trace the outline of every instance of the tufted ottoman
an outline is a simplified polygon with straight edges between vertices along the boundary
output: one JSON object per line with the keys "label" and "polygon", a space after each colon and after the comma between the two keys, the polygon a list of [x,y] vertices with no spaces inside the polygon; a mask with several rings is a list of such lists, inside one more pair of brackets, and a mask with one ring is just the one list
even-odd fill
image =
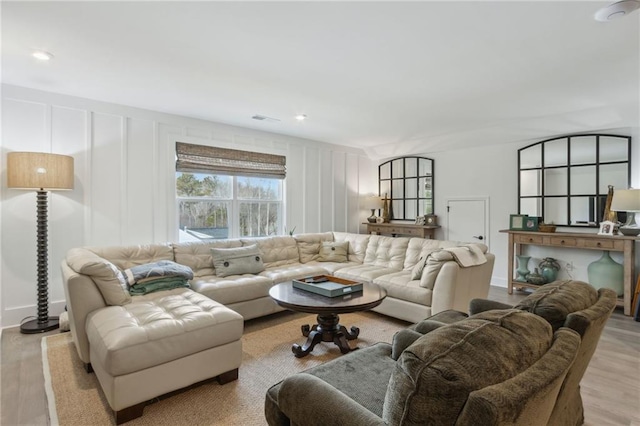
{"label": "tufted ottoman", "polygon": [[243,332],[243,319],[241,315],[202,295],[187,289],[182,288],[134,298],[134,302],[121,306],[109,306],[93,312],[87,319],[87,334],[90,345],[90,361],[110,406],[114,411],[117,425],[142,415],[146,401],[164,394],[213,377],[222,385],[237,378],[242,355],[241,337]]}

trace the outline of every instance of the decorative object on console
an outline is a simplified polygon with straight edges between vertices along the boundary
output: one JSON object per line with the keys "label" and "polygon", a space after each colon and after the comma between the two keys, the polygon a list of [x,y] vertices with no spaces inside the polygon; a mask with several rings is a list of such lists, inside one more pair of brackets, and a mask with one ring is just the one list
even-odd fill
{"label": "decorative object on console", "polygon": [[424,217],[425,221],[425,225],[433,226],[437,226],[437,215],[425,215]]}
{"label": "decorative object on console", "polygon": [[543,276],[539,273],[539,269],[535,268],[533,273],[529,273],[526,277],[526,282],[531,283],[529,284],[540,285],[544,284],[547,282]]}
{"label": "decorative object on console", "polygon": [[521,255],[517,255],[517,267],[516,272],[517,274],[516,281],[526,282],[526,279],[530,272],[528,268],[528,264],[530,259],[530,256]]}
{"label": "decorative object on console", "polygon": [[556,225],[552,224],[539,223],[538,228],[539,231],[541,232],[550,233],[554,233],[556,230]]}
{"label": "decorative object on console", "polygon": [[365,209],[371,209],[371,215],[367,219],[369,223],[376,223],[376,218],[375,211],[383,208],[383,203],[382,199],[378,196],[373,194],[368,196],[364,199],[363,205]]}
{"label": "decorative object on console", "polygon": [[387,197],[387,193],[385,193],[383,201],[383,209],[382,214],[383,222],[387,224],[390,220],[391,216],[390,212],[389,201]]}
{"label": "decorative object on console", "polygon": [[62,155],[38,152],[9,152],[7,158],[7,183],[9,188],[37,190],[37,252],[38,314],[37,319],[23,322],[19,328],[22,333],[29,334],[45,332],[58,328],[59,324],[58,317],[48,317],[48,256],[47,213],[48,191],[59,190],[72,190],[74,185],[74,162],[73,157]]}
{"label": "decorative object on console", "polygon": [[424,216],[418,216],[415,220],[414,224],[417,225],[424,226],[425,224],[425,220]]}
{"label": "decorative object on console", "polygon": [[558,263],[556,259],[550,257],[546,257],[539,263],[538,267],[540,268],[541,274],[544,278],[547,283],[555,281],[557,278],[558,273],[561,268],[560,264]]}
{"label": "decorative object on console", "polygon": [[527,215],[511,214],[510,216],[509,229],[512,230],[525,230],[525,222],[528,216]]}
{"label": "decorative object on console", "polygon": [[608,288],[614,290],[618,296],[623,295],[624,281],[624,266],[612,259],[608,251],[604,251],[602,257],[588,265],[587,269],[589,282],[592,285],[596,288]]}
{"label": "decorative object on console", "polygon": [[620,227],[619,230],[623,235],[630,236],[638,236],[640,233],[640,228],[635,219],[636,212],[640,212],[640,189],[628,189],[626,190],[617,190],[614,194],[611,205],[611,210],[616,212],[621,211],[626,212],[627,216],[625,224]]}
{"label": "decorative object on console", "polygon": [[611,206],[614,195],[614,185],[608,185],[608,192],[605,204],[605,207],[602,221],[605,222],[607,221],[615,223],[617,222],[617,213],[611,209]]}
{"label": "decorative object on console", "polygon": [[538,217],[533,216],[529,216],[525,218],[525,224],[524,229],[528,231],[538,231],[539,219]]}
{"label": "decorative object on console", "polygon": [[599,235],[614,235],[614,231],[616,226],[616,223],[611,221],[604,221],[600,223],[600,226],[598,234]]}

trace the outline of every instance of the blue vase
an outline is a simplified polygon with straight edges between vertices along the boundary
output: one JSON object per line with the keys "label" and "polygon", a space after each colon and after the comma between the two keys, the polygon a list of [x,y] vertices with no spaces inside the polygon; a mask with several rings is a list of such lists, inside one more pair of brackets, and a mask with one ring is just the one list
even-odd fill
{"label": "blue vase", "polygon": [[530,273],[528,268],[528,264],[531,256],[517,255],[517,266],[516,273],[517,275],[515,279],[517,281],[526,282],[526,278]]}
{"label": "blue vase", "polygon": [[541,275],[545,278],[545,283],[555,282],[557,278],[558,272],[560,270],[560,266],[556,259],[548,257],[542,260],[538,265],[541,271]]}
{"label": "blue vase", "polygon": [[618,296],[623,295],[624,273],[624,269],[623,265],[617,262],[610,257],[609,251],[604,251],[602,257],[588,265],[588,275],[589,283],[596,288],[608,288],[614,290]]}

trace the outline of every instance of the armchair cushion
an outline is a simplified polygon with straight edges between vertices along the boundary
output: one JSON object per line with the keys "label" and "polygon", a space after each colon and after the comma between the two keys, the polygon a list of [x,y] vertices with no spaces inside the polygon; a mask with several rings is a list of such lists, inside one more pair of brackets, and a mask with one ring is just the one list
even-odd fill
{"label": "armchair cushion", "polygon": [[486,299],[479,299],[477,298],[470,301],[469,309],[470,315],[473,315],[487,311],[497,309],[511,309],[513,306],[503,303]]}
{"label": "armchair cushion", "polygon": [[393,336],[392,345],[392,353],[391,355],[392,359],[397,360],[402,352],[408,347],[421,337],[424,334],[407,328],[399,331]]}
{"label": "armchair cushion", "polygon": [[563,326],[567,317],[571,313],[584,310],[590,307],[596,303],[598,299],[598,294],[594,287],[581,281],[565,280],[561,281],[557,281],[542,286],[517,304],[513,308],[533,313],[544,318],[550,323],[554,331]]}
{"label": "armchair cushion", "polygon": [[[516,310],[503,310],[487,312],[460,322],[441,327],[419,338],[400,355],[388,384],[383,410],[383,420],[388,424],[398,425],[431,424],[448,424],[459,415],[471,392],[502,382],[522,372],[544,355],[551,345],[553,337],[551,328],[545,320],[533,314]],[[487,351],[488,346],[496,350]]]}

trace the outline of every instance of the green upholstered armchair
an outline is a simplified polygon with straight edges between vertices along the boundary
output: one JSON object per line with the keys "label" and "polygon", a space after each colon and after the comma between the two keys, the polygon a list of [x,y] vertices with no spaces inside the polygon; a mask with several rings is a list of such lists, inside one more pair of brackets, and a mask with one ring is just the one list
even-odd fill
{"label": "green upholstered armchair", "polygon": [[539,316],[518,310],[493,310],[459,322],[438,328],[420,337],[398,354],[397,360],[392,357],[392,345],[381,343],[348,354],[302,373],[295,374],[267,390],[265,413],[269,425],[439,425],[496,425],[515,424],[546,425],[551,414],[560,388],[581,344],[577,332],[563,328],[554,333],[550,325]]}
{"label": "green upholstered armchair", "polygon": [[[607,321],[615,307],[617,297],[614,291],[605,288],[596,291],[594,287],[584,282],[571,280],[563,280],[543,285],[512,308],[530,312],[542,317],[550,323],[554,330],[562,326],[575,330],[581,337],[581,344],[577,358],[566,377],[548,424],[557,426],[580,425],[584,423],[583,408],[579,385],[598,343],[601,334]],[[459,321],[468,317],[467,314],[455,311],[444,311],[410,327],[410,330],[426,333],[441,326]],[[469,309],[471,316],[494,309],[507,309],[512,307],[503,303],[482,299],[472,299]],[[417,338],[417,334],[402,330],[402,335],[397,338],[403,345],[407,345]]]}

